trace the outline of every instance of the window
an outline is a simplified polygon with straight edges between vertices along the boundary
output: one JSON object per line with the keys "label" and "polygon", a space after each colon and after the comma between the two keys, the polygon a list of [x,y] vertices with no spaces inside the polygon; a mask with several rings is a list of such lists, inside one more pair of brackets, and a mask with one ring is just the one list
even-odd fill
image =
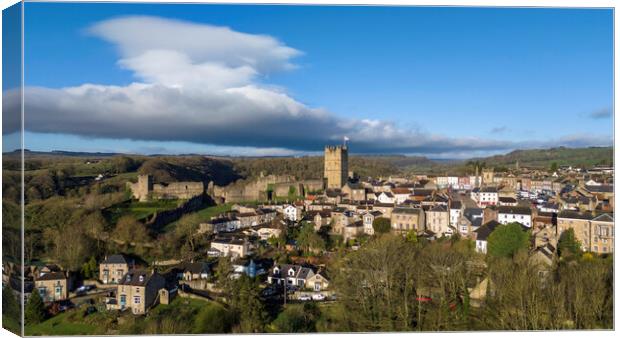
{"label": "window", "polygon": [[55,294],[59,296],[60,296],[61,292],[62,292],[62,288],[61,286],[57,286],[56,288],[55,286]]}
{"label": "window", "polygon": [[139,296],[134,296],[134,304],[140,304],[141,300],[141,297]]}

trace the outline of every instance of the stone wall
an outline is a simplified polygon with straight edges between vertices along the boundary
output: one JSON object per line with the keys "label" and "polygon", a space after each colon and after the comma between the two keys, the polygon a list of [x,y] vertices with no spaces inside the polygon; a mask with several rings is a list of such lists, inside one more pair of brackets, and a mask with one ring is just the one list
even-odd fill
{"label": "stone wall", "polygon": [[154,184],[152,175],[139,175],[137,183],[128,182],[127,186],[131,189],[133,197],[141,201],[146,201],[152,198],[155,199],[190,199],[196,196],[202,195],[205,191],[203,182],[174,182],[166,184]]}
{"label": "stone wall", "polygon": [[294,177],[287,175],[270,175],[248,180],[239,180],[227,186],[223,187],[209,184],[209,193],[213,198],[222,202],[268,201],[270,189],[277,196],[283,197],[288,195],[290,187],[295,187],[296,195],[303,195],[310,191],[321,190],[323,187],[323,180],[313,180],[297,181]]}

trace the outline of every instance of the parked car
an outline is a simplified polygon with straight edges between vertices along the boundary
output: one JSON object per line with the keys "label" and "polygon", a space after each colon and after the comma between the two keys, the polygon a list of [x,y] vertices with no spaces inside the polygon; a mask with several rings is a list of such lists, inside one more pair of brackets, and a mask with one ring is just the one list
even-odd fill
{"label": "parked car", "polygon": [[317,301],[321,301],[326,299],[326,297],[322,294],[316,294],[312,296],[312,299]]}
{"label": "parked car", "polygon": [[299,300],[302,301],[308,301],[312,299],[310,296],[306,295],[303,295],[299,297]]}

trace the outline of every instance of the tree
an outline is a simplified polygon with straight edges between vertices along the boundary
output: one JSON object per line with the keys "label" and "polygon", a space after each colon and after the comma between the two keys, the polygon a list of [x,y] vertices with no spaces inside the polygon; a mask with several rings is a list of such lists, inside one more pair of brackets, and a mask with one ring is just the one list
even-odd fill
{"label": "tree", "polygon": [[37,290],[34,290],[29,298],[25,308],[25,314],[24,312],[25,320],[26,324],[30,325],[31,324],[37,324],[44,320],[45,316],[45,306]]}
{"label": "tree", "polygon": [[18,300],[13,291],[8,284],[3,287],[2,293],[2,306],[3,326],[8,329],[9,329],[14,333],[19,334],[20,311],[20,307],[18,303]]}
{"label": "tree", "polygon": [[249,278],[247,275],[243,275],[239,278],[231,282],[232,286],[229,296],[229,304],[233,313],[238,320],[238,325],[234,331],[245,333],[258,333],[263,332],[267,316],[264,306],[264,302],[260,298],[260,290],[257,281]]}
{"label": "tree", "polygon": [[96,260],[94,256],[91,256],[90,260],[82,265],[82,274],[84,278],[94,278],[97,272],[97,264]]}
{"label": "tree", "polygon": [[146,227],[143,223],[137,221],[133,216],[129,215],[125,215],[118,219],[113,235],[116,239],[121,241],[127,244],[134,242],[144,242],[148,240],[148,231]]}
{"label": "tree", "polygon": [[522,225],[518,223],[511,223],[504,225],[500,225],[488,236],[487,252],[489,257],[511,257],[518,251],[522,249],[527,249],[529,246],[529,234],[522,229]]}
{"label": "tree", "polygon": [[581,252],[581,245],[579,241],[575,237],[574,228],[570,228],[563,232],[559,239],[558,244],[558,253],[561,257],[566,258],[572,256],[578,256]]}
{"label": "tree", "polygon": [[390,232],[391,227],[391,223],[390,219],[382,217],[377,217],[379,218],[375,218],[373,222],[373,226],[374,232],[378,234],[382,234]]}
{"label": "tree", "polygon": [[296,239],[298,246],[302,248],[306,253],[317,250],[325,250],[325,242],[321,236],[315,232],[313,224],[309,223],[305,223],[302,227],[298,234]]}
{"label": "tree", "polygon": [[558,166],[557,162],[552,162],[550,166],[550,172],[553,173],[557,171],[558,170]]}
{"label": "tree", "polygon": [[334,273],[333,284],[339,298],[335,311],[349,314],[338,324],[343,330],[356,331],[409,331],[415,328],[414,322],[417,315],[416,289],[418,285],[417,278],[421,260],[416,259],[418,252],[416,246],[408,242],[401,236],[386,234],[370,240],[367,244],[356,251],[344,253],[335,260],[333,268]]}
{"label": "tree", "polygon": [[320,315],[320,311],[315,303],[306,303],[302,305],[293,304],[288,305],[277,317],[272,323],[272,326],[275,331],[281,333],[315,332],[316,332],[316,322]]}
{"label": "tree", "polygon": [[215,304],[210,304],[207,306],[202,308],[196,317],[194,327],[193,333],[197,334],[216,333],[226,333],[230,331],[230,315],[222,306]]}

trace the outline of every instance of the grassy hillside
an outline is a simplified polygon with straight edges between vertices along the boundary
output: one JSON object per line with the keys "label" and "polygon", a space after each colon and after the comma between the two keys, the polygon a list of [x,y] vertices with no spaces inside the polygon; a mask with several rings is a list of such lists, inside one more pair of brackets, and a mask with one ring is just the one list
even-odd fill
{"label": "grassy hillside", "polygon": [[528,166],[549,167],[554,161],[559,165],[568,165],[588,167],[596,165],[609,165],[613,164],[613,147],[566,148],[564,147],[557,147],[559,148],[544,149],[516,150],[504,155],[498,155],[477,160],[483,161],[490,165],[514,166],[518,160],[520,165]]}

